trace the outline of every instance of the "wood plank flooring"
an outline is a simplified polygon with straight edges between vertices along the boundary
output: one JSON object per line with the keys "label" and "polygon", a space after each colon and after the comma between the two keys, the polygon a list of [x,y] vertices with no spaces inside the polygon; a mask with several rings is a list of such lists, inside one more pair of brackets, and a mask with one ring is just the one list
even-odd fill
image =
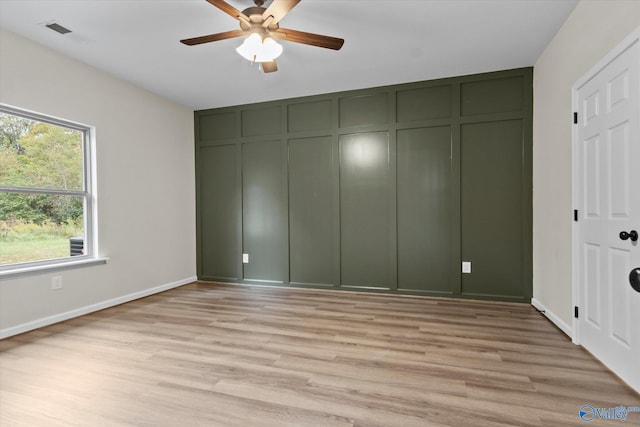
{"label": "wood plank flooring", "polygon": [[[478,426],[583,426],[577,412],[585,403],[595,407],[640,406],[640,397],[581,348],[574,345],[530,305],[225,284],[195,283],[177,289],[0,341],[0,426]],[[623,425],[640,425],[640,413],[631,413]],[[593,425],[620,425],[620,421],[594,420]]]}

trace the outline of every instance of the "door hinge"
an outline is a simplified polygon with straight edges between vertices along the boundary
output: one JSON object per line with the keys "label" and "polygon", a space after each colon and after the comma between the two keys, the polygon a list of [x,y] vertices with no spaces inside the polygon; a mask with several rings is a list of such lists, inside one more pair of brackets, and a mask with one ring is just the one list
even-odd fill
{"label": "door hinge", "polygon": [[578,306],[574,306],[574,317],[577,318],[579,317],[579,310]]}
{"label": "door hinge", "polygon": [[574,222],[578,222],[578,211],[576,208],[573,213],[574,213],[573,218],[574,216]]}
{"label": "door hinge", "polygon": [[579,113],[575,112],[573,114],[573,123],[576,124],[578,123],[578,114]]}

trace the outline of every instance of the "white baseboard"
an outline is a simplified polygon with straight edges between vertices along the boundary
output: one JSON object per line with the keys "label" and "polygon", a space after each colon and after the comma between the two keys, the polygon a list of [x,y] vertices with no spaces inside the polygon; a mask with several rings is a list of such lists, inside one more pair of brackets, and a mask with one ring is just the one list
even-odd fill
{"label": "white baseboard", "polygon": [[23,333],[63,321],[108,308],[158,293],[197,281],[197,276],[187,278],[183,279],[151,288],[108,300],[55,315],[42,318],[36,320],[0,330],[0,339]]}
{"label": "white baseboard", "polygon": [[574,339],[573,338],[573,332],[572,327],[566,324],[565,322],[552,312],[547,309],[544,305],[534,298],[532,298],[531,302],[532,306],[536,308],[539,311],[553,323],[570,338]]}

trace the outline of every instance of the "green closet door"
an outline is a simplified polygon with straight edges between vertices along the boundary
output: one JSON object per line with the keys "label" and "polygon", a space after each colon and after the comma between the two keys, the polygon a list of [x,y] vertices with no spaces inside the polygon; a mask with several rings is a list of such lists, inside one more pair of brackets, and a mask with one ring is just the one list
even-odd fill
{"label": "green closet door", "polygon": [[472,274],[462,274],[462,293],[467,296],[488,297],[507,297],[524,298],[523,277],[523,126],[522,120],[510,120],[482,123],[466,124],[461,127],[461,209],[462,261],[472,262]]}
{"label": "green closet door", "polygon": [[387,132],[375,132],[340,136],[340,207],[341,229],[341,281],[343,286],[390,288],[390,267],[389,258],[390,254],[389,175],[389,140]]}
{"label": "green closet door", "polygon": [[451,204],[452,191],[451,172],[451,128],[447,126],[402,130],[397,132],[397,189],[398,233],[398,289],[404,289],[451,293],[452,241],[453,226]]}
{"label": "green closet door", "polygon": [[199,149],[200,178],[199,184],[200,220],[200,267],[202,276],[211,278],[228,279],[236,279],[240,278],[238,267],[239,250],[238,246],[239,216],[237,210],[239,196],[236,164],[236,145],[224,145],[222,146],[206,146]]}
{"label": "green closet door", "polygon": [[286,185],[283,163],[282,145],[280,141],[244,143],[242,149],[243,252],[249,254],[249,263],[244,264],[244,278],[250,280],[273,281],[279,282],[288,281],[287,272],[287,228]]}

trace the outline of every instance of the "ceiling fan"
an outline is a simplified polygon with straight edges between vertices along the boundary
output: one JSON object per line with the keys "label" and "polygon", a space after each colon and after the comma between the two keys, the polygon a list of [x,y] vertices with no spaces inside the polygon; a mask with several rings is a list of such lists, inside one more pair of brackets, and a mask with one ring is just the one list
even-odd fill
{"label": "ceiling fan", "polygon": [[246,37],[244,43],[236,49],[240,55],[251,61],[260,63],[265,73],[276,72],[277,68],[275,60],[282,52],[282,47],[275,40],[282,40],[336,50],[340,49],[344,43],[344,39],[283,28],[279,27],[279,21],[302,0],[273,0],[268,8],[262,7],[266,0],[253,0],[256,6],[247,8],[241,12],[223,0],[206,0],[206,1],[239,21],[241,29],[181,40],[179,42],[190,46],[238,37]]}

